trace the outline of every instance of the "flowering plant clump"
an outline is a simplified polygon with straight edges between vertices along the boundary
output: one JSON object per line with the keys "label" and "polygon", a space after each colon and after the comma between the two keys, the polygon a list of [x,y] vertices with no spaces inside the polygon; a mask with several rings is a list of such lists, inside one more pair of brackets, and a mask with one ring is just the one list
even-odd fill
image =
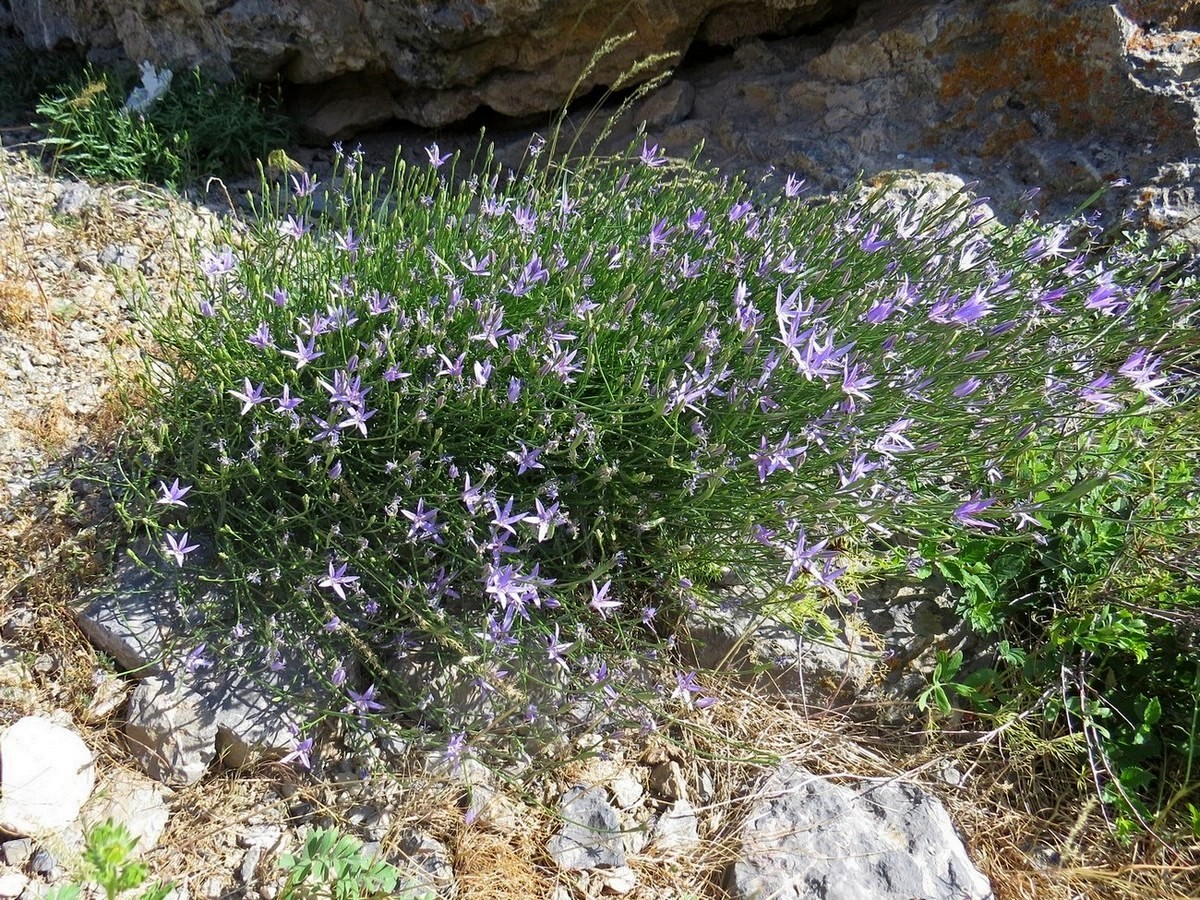
{"label": "flowering plant clump", "polygon": [[[795,177],[752,187],[636,144],[625,157],[560,165],[541,161],[517,175],[485,160],[466,174],[434,144],[426,162],[368,176],[358,155],[340,156],[339,187],[313,208],[320,186],[304,174],[269,190],[247,230],[200,260],[196,294],[153,324],[158,349],[147,370],[140,521],[182,567],[200,534],[212,535],[236,602],[223,615],[234,640],[256,627],[270,644],[306,647],[356,721],[436,724],[453,757],[485,733],[537,727],[580,701],[653,727],[648,700],[700,710],[715,702],[702,676],[682,665],[667,682],[638,675],[648,658],[670,666],[681,622],[705,610],[705,587],[728,568],[794,596],[817,590],[838,597],[847,548],[912,545],[915,538],[972,530],[1027,534],[1045,526],[1056,499],[1020,475],[1015,460],[1038,440],[1077,440],[1116,415],[1183,396],[1177,329],[1195,318],[1195,302],[1151,281],[1146,261],[1094,251],[1085,227],[1000,226],[969,197],[890,203],[882,189],[811,201]],[[495,700],[473,719],[404,676],[425,653]],[[363,665],[360,683],[346,677],[350,653]]]}

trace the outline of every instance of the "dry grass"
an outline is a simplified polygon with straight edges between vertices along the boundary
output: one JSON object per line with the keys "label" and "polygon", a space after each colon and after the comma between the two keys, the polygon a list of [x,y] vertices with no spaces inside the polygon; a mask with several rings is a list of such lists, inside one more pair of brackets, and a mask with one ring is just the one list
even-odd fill
{"label": "dry grass", "polygon": [[26,283],[0,274],[0,328],[15,331],[32,322],[34,306],[41,304],[37,292]]}

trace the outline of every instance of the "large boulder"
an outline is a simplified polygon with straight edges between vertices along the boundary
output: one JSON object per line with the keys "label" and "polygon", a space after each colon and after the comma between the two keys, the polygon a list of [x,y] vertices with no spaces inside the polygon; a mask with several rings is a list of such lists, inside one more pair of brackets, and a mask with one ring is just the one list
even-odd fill
{"label": "large boulder", "polygon": [[745,825],[741,853],[728,874],[732,895],[740,900],[763,900],[780,897],[834,900],[912,900],[990,900],[993,896],[988,879],[972,865],[945,809],[934,797],[914,785],[899,781],[865,782],[854,785],[836,785],[819,776],[785,764],[766,779]]}
{"label": "large boulder", "polygon": [[94,50],[119,49],[131,59],[176,67],[202,65],[214,71],[262,80],[280,75],[289,82],[326,85],[311,98],[318,107],[344,100],[348,88],[356,94],[372,85],[386,89],[382,99],[395,115],[426,126],[438,126],[463,118],[482,105],[514,117],[540,113],[560,107],[598,49],[611,37],[629,33],[633,36],[598,62],[579,88],[583,92],[596,85],[611,85],[637,62],[658,57],[636,80],[645,80],[678,59],[695,40],[727,45],[751,35],[792,31],[856,6],[855,0],[633,0],[352,0],[11,0],[11,18],[28,45],[37,50],[72,44]]}

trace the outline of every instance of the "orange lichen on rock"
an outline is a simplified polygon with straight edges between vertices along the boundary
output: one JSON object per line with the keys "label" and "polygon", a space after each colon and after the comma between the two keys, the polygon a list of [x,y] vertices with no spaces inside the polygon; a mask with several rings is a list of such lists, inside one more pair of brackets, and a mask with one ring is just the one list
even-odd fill
{"label": "orange lichen on rock", "polygon": [[1101,101],[1118,89],[1120,76],[1115,60],[1097,57],[1094,48],[1108,45],[1102,33],[1103,23],[1060,13],[1050,4],[992,10],[983,33],[1004,36],[976,53],[962,55],[941,80],[941,99],[952,105],[968,99],[972,107],[961,109],[956,118],[964,119],[977,117],[976,105],[998,95],[1046,113],[1063,134],[1079,136],[1124,123],[1117,121],[1116,105]]}

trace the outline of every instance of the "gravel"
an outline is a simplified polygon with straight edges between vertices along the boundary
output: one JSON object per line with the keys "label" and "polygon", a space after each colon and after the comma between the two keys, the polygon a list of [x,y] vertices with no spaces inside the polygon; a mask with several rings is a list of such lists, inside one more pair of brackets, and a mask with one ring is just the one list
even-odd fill
{"label": "gravel", "polygon": [[217,214],[155,189],[125,185],[94,186],[44,173],[38,163],[16,149],[0,149],[0,511],[26,491],[40,478],[57,469],[64,459],[95,442],[111,409],[116,373],[129,373],[147,339],[134,319],[135,291],[162,303],[173,297],[192,242],[212,233]]}

